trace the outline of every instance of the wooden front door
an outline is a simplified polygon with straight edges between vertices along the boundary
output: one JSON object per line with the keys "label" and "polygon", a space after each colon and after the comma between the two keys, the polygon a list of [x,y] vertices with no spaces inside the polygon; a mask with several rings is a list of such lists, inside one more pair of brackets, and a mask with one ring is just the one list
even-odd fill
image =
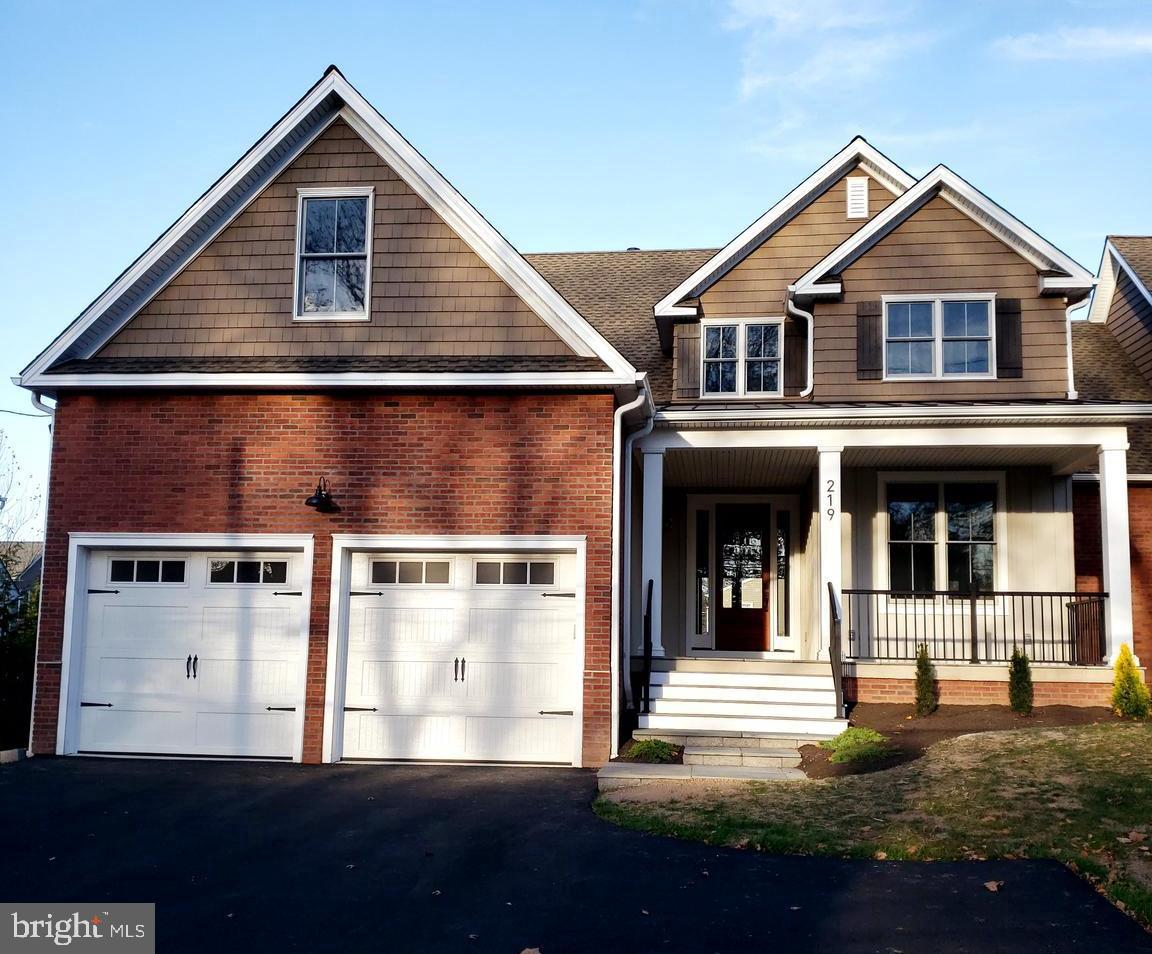
{"label": "wooden front door", "polygon": [[715,551],[717,563],[718,589],[715,617],[716,621],[715,649],[733,651],[767,651],[771,649],[771,598],[774,567],[770,507],[766,504],[718,504],[716,508],[716,531]]}

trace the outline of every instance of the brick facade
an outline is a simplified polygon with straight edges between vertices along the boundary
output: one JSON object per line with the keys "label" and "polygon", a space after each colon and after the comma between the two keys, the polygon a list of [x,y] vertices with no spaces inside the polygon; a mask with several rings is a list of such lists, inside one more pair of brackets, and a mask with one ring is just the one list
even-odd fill
{"label": "brick facade", "polygon": [[[1131,563],[1134,639],[1134,651],[1146,667],[1152,662],[1152,486],[1130,485],[1129,490],[1130,555]],[[1073,501],[1074,515],[1076,589],[1103,589],[1099,484],[1086,482],[1075,484]]]}
{"label": "brick facade", "polygon": [[[1079,706],[1110,706],[1111,683],[1048,682],[1034,681],[1034,702],[1035,706],[1056,705]],[[1008,683],[1004,681],[941,680],[937,682],[938,700],[941,705],[1008,705]],[[865,677],[846,677],[844,681],[845,698],[853,702],[908,703],[915,701],[915,685],[913,679],[900,679]]]}
{"label": "brick facade", "polygon": [[[62,393],[55,418],[32,751],[45,754],[55,751],[69,532],[312,533],[315,537],[304,743],[305,762],[321,759],[332,533],[397,534],[563,534],[587,536],[587,590],[583,746],[584,764],[595,765],[607,760],[610,741],[610,648],[612,395],[584,393],[514,394],[180,394],[124,392],[95,395]],[[321,516],[302,505],[320,476],[327,476],[342,511]]]}

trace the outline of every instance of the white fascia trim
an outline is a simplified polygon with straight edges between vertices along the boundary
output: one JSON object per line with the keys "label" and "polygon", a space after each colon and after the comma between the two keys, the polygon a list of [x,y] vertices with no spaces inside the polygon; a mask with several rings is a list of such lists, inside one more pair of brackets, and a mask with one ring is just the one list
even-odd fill
{"label": "white fascia trim", "polygon": [[796,206],[815,191],[826,189],[831,183],[827,181],[838,173],[846,164],[856,160],[883,186],[898,197],[915,184],[915,179],[860,137],[857,137],[749,226],[659,302],[654,306],[654,316],[662,317],[695,316],[697,309],[678,303],[705,278],[719,268],[726,265],[740,252],[744,245],[775,221],[780,220],[764,237],[769,237],[792,218]]}
{"label": "white fascia trim", "polygon": [[929,199],[934,190],[939,189],[942,197],[983,227],[989,225],[978,216],[984,216],[1003,231],[994,234],[1040,270],[1058,269],[1067,273],[1068,278],[1050,278],[1046,290],[1087,288],[1095,282],[1094,276],[1079,264],[946,167],[940,164],[847,240],[831,252],[800,278],[792,288],[797,295],[831,294],[832,285],[819,283],[826,275],[838,273],[871,242],[896,226],[904,216]]}
{"label": "white fascia trim", "polygon": [[1116,254],[1110,243],[1106,238],[1101,254],[1101,260],[1098,267],[1096,288],[1094,289],[1088,315],[1088,321],[1096,323],[1105,323],[1109,312],[1114,295],[1116,281],[1115,270],[1115,262]]}
{"label": "white fascia trim", "polygon": [[980,420],[995,422],[1005,418],[1054,419],[1115,420],[1152,417],[1152,404],[1127,403],[1102,406],[1067,406],[1003,405],[995,407],[915,407],[899,406],[875,408],[819,407],[716,411],[708,410],[659,410],[655,416],[656,424],[668,423],[709,422],[726,423],[739,422],[751,425],[783,422],[798,423],[851,419],[863,422],[899,420],[965,421]]}
{"label": "white fascia trim", "polygon": [[[194,204],[130,269],[76,319],[21,375],[21,385],[28,388],[29,382],[48,368],[124,291],[166,254],[175,242],[257,165],[272,148],[331,92],[339,96],[346,104],[291,155],[293,159],[338,117],[343,118],[457,233],[578,355],[600,357],[610,368],[633,379],[637,371],[589,322],[588,323],[412,145],[373,108],[337,70],[331,70],[213,188]],[[242,206],[215,226],[209,241],[240,214]],[[105,338],[111,336],[136,314],[135,308]]]}
{"label": "white fascia trim", "polygon": [[261,389],[351,387],[417,387],[421,388],[598,386],[615,387],[635,384],[635,374],[600,372],[419,373],[413,372],[376,373],[360,372],[320,373],[274,372],[252,373],[174,373],[148,374],[41,374],[23,381],[23,386],[50,393],[59,388],[154,388],[203,386],[229,388],[257,388]]}
{"label": "white fascia trim", "polygon": [[615,371],[635,376],[637,370],[535,270],[495,228],[369,103],[339,73],[333,73],[336,93],[348,104],[338,113],[405,181],[509,286],[579,356],[597,356]]}

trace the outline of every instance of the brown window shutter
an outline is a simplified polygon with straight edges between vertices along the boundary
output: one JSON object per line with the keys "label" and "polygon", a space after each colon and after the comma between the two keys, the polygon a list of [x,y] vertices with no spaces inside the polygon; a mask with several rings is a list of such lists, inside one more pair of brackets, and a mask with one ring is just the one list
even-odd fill
{"label": "brown window shutter", "polygon": [[679,324],[674,327],[674,396],[680,399],[700,398],[700,326],[697,322],[689,324]]}
{"label": "brown window shutter", "polygon": [[784,395],[794,396],[803,391],[807,383],[807,331],[802,321],[791,319],[784,323],[783,355],[784,375]]}
{"label": "brown window shutter", "polygon": [[1023,373],[1021,316],[1021,299],[998,298],[995,304],[997,377],[1002,378],[1021,378]]}
{"label": "brown window shutter", "polygon": [[859,380],[881,380],[883,375],[882,301],[862,301],[857,303],[857,376]]}

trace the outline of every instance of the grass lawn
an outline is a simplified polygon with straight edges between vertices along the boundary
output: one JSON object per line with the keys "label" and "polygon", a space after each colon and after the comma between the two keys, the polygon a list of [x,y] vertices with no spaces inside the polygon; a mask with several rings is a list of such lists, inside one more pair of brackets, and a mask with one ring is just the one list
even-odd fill
{"label": "grass lawn", "polygon": [[799,782],[647,785],[601,796],[594,807],[605,820],[649,832],[777,853],[927,860],[1005,858],[1055,858],[1092,880],[1102,891],[1148,926],[1152,915],[1152,724],[1102,724],[976,734],[934,744],[921,759],[882,772]]}

